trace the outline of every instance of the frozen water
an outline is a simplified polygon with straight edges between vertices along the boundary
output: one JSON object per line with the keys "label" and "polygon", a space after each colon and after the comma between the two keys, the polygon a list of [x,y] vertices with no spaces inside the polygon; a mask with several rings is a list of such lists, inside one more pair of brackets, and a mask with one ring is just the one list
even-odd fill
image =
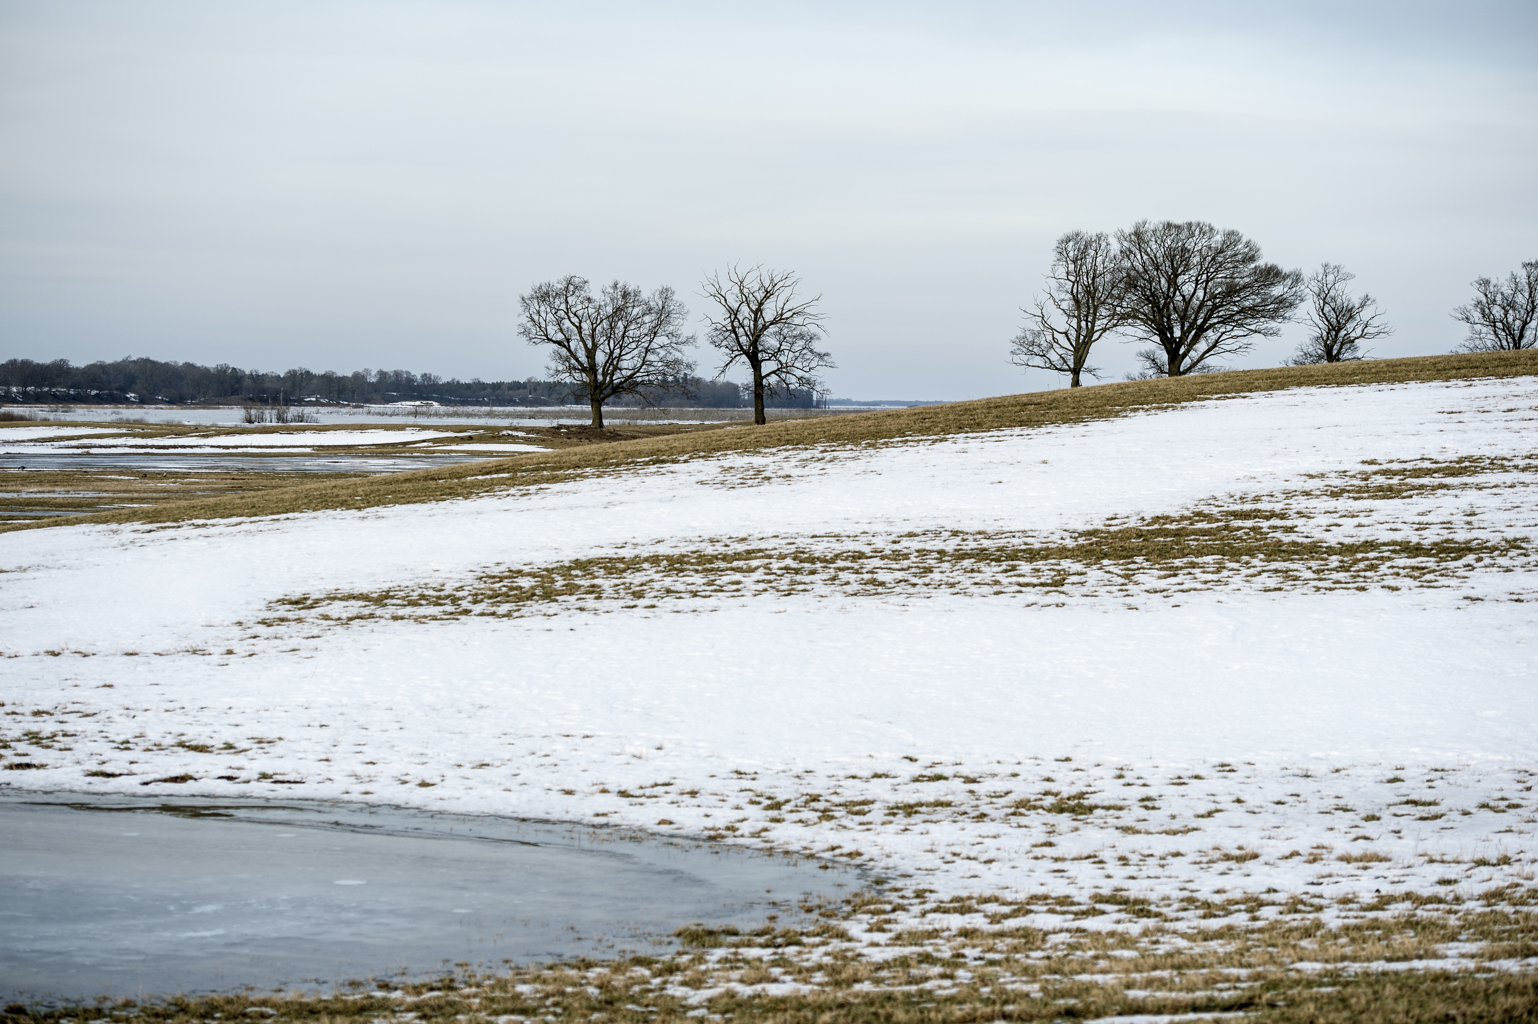
{"label": "frozen water", "polygon": [[330,803],[135,799],[61,794],[0,797],[0,993],[7,999],[67,999],[333,984],[368,977],[432,975],[461,962],[485,966],[646,948],[686,922],[760,924],[771,911],[791,917],[797,896],[838,894],[858,882],[849,870],[820,870],[814,862],[649,838],[619,830]]}

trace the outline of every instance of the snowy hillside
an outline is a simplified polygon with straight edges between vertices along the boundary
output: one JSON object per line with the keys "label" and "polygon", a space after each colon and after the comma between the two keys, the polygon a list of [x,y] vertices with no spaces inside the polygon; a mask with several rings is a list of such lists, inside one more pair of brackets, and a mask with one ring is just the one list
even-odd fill
{"label": "snowy hillside", "polygon": [[1182,901],[1270,890],[1315,901],[1532,885],[1538,736],[1538,448],[1538,379],[1304,389],[1242,396],[1068,426],[694,458],[452,502],[162,527],[61,527],[0,537],[0,641],[4,648],[4,785],[33,788],[327,798],[623,824],[851,858],[896,885],[1010,900],[1123,891],[1181,913]]}

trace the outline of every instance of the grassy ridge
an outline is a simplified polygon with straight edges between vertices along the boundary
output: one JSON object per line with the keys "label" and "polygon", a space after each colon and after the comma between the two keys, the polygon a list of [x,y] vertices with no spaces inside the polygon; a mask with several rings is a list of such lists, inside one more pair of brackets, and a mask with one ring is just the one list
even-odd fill
{"label": "grassy ridge", "polygon": [[234,495],[50,521],[0,526],[0,532],[80,524],[147,523],[276,515],[332,509],[352,509],[452,499],[509,487],[547,484],[623,467],[662,463],[695,456],[776,448],[915,439],[1010,428],[1057,425],[1114,417],[1135,411],[1234,395],[1308,387],[1443,381],[1538,375],[1538,349],[1519,352],[1452,355],[1241,371],[1046,391],[933,406],[711,430],[615,442],[337,483],[316,483],[246,495]]}

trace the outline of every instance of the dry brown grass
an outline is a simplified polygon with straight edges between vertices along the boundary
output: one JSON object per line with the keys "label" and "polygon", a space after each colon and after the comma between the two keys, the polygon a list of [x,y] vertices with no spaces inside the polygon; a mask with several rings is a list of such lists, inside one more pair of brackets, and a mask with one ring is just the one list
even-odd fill
{"label": "dry brown grass", "polygon": [[[699,428],[658,437],[647,433],[669,428],[626,427],[614,434],[635,436],[615,443],[587,444],[565,450],[405,473],[340,484],[323,483],[276,489],[256,495],[210,499],[68,519],[68,523],[150,523],[257,516],[445,500],[516,486],[535,486],[618,469],[666,463],[686,458],[774,448],[798,448],[912,440],[1008,428],[1045,426],[1080,422],[1195,401],[1301,387],[1444,381],[1538,375],[1538,351],[1441,356],[1243,371],[1039,392],[951,404],[750,426]],[[0,526],[0,531],[61,525],[56,522]]]}
{"label": "dry brown grass", "polygon": [[1530,566],[1532,558],[1527,538],[1421,537],[1410,539],[1359,538],[1335,541],[1301,535],[1281,516],[1258,522],[1252,511],[1240,509],[1157,516],[1135,524],[1071,531],[1065,543],[1014,534],[966,533],[908,536],[878,546],[861,537],[819,537],[817,548],[793,542],[767,548],[742,538],[695,550],[650,554],[601,556],[510,568],[434,585],[286,597],[274,603],[282,611],[349,619],[549,614],[554,607],[637,606],[716,598],[740,598],[820,592],[855,597],[948,593],[1036,595],[1049,600],[1072,593],[1165,594],[1239,586],[1333,590],[1444,584],[1480,568]]}
{"label": "dry brown grass", "polygon": [[[518,1020],[681,1021],[707,1014],[709,1019],[825,1022],[906,1021],[923,1024],[1002,1020],[1059,1021],[1136,1014],[1241,1013],[1262,1022],[1379,1022],[1531,1020],[1538,1003],[1538,976],[1483,957],[1438,969],[1413,966],[1410,961],[1439,960],[1445,943],[1496,938],[1503,956],[1531,955],[1535,920],[1524,911],[1403,914],[1329,927],[1313,916],[1248,926],[1225,925],[1191,932],[1154,924],[1134,933],[1074,927],[1051,936],[1030,927],[969,928],[895,934],[881,956],[866,956],[843,924],[902,908],[887,894],[866,893],[840,907],[801,907],[828,920],[799,927],[767,926],[752,930],[695,926],[678,929],[679,947],[656,955],[514,967],[484,975],[470,970],[420,983],[363,982],[337,993],[241,994],[49,1008],[6,1007],[5,1024],[134,1020],[171,1024],[254,1018],[356,1024],[384,1019],[481,1022]],[[759,985],[788,985],[774,994]]]}
{"label": "dry brown grass", "polygon": [[124,506],[142,508],[189,500],[236,496],[249,500],[252,495],[263,491],[357,478],[361,473],[278,473],[258,471],[240,472],[219,471],[203,472],[107,469],[62,470],[16,470],[0,471],[0,519],[16,519],[28,523],[27,517],[49,516],[78,521],[73,517],[118,511]]}

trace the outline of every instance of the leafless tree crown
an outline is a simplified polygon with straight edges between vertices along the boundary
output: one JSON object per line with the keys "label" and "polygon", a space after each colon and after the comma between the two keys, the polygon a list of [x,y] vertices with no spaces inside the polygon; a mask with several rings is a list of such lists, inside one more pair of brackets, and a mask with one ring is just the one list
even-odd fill
{"label": "leafless tree crown", "polygon": [[1304,296],[1303,273],[1262,262],[1260,246],[1235,230],[1220,230],[1207,222],[1142,222],[1116,234],[1125,275],[1122,307],[1127,328],[1136,338],[1153,344],[1138,355],[1149,375],[1178,376],[1215,369],[1215,359],[1248,351],[1258,336],[1275,336]]}
{"label": "leafless tree crown", "polygon": [[670,288],[664,286],[647,295],[634,286],[615,281],[594,295],[587,279],[570,274],[554,282],[539,284],[519,299],[523,317],[517,332],[530,343],[550,347],[549,373],[555,378],[573,384],[575,392],[590,401],[593,427],[603,427],[603,403],[619,395],[678,388],[695,366],[683,353],[695,340],[682,334],[688,311]]}
{"label": "leafless tree crown", "polygon": [[802,299],[796,295],[801,282],[792,272],[771,270],[758,265],[745,270],[734,264],[722,274],[713,274],[703,282],[702,293],[712,303],[712,312],[707,315],[707,341],[724,355],[718,378],[739,362],[745,363],[751,372],[756,424],[765,424],[765,397],[800,388],[819,392],[824,388],[816,371],[834,366],[829,353],[817,347],[825,333],[822,314],[813,309],[822,296]]}
{"label": "leafless tree crown", "polygon": [[1456,309],[1452,316],[1469,327],[1469,333],[1461,348],[1469,352],[1479,352],[1528,349],[1538,346],[1538,260],[1522,262],[1520,272],[1511,272],[1505,281],[1494,281],[1482,276],[1473,282],[1476,294],[1473,301]]}
{"label": "leafless tree crown", "polygon": [[1080,387],[1082,374],[1098,376],[1098,369],[1087,364],[1093,344],[1125,322],[1121,307],[1122,271],[1116,248],[1108,234],[1070,231],[1057,240],[1044,298],[1035,299],[1033,307],[1022,309],[1027,321],[1013,342],[1010,360],[1018,366],[1044,369],[1069,375],[1070,387]]}
{"label": "leafless tree crown", "polygon": [[1366,353],[1360,346],[1363,342],[1393,334],[1392,328],[1382,322],[1382,312],[1376,309],[1376,301],[1369,293],[1353,298],[1348,287],[1354,276],[1340,265],[1325,262],[1309,278],[1306,286],[1310,303],[1304,318],[1310,333],[1289,363],[1299,365],[1360,360]]}

